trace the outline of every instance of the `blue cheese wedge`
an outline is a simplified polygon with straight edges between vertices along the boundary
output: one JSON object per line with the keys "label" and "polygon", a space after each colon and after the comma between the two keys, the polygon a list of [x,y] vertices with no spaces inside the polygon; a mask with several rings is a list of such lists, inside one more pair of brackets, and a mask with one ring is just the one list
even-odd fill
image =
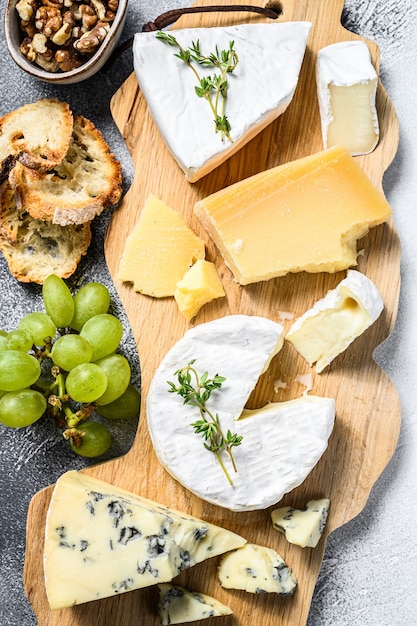
{"label": "blue cheese wedge", "polygon": [[207,559],[244,545],[247,540],[227,530],[171,509],[79,472],[69,471],[61,476],[55,486],[47,516],[45,536],[44,567],[46,591],[51,609],[59,609],[111,596],[163,582],[169,582],[183,570]]}
{"label": "blue cheese wedge", "polygon": [[378,77],[372,62],[369,50],[366,43],[362,40],[337,42],[319,50],[317,55],[316,72],[317,90],[320,113],[323,142],[324,147],[343,146],[353,155],[367,154],[375,148],[379,140],[379,125],[376,104],[376,95],[378,83]]}
{"label": "blue cheese wedge", "polygon": [[380,292],[373,282],[363,274],[355,270],[348,270],[346,278],[342,280],[336,288],[328,292],[325,297],[318,301],[293,324],[285,337],[310,365],[316,364],[316,372],[320,373],[330,364],[333,359],[345,350],[348,346],[377,320],[383,310],[384,306]]}
{"label": "blue cheese wedge", "polygon": [[274,550],[264,546],[248,543],[243,547],[223,556],[218,570],[219,580],[222,587],[229,589],[237,589],[256,594],[261,593],[274,593],[289,596],[293,595],[297,586],[297,580],[294,574],[279,554]]}
{"label": "blue cheese wedge", "polygon": [[232,611],[230,608],[211,596],[186,589],[180,586],[167,583],[157,585],[160,591],[160,598],[158,610],[162,626],[177,624],[187,623],[212,617],[227,615],[231,615]]}
{"label": "blue cheese wedge", "polygon": [[[283,327],[274,321],[258,316],[231,315],[191,328],[166,355],[154,375],[147,398],[147,417],[149,430],[156,454],[169,473],[197,496],[216,505],[235,511],[264,509],[278,502],[284,494],[301,484],[325,451],[335,418],[335,404],[333,399],[309,396],[282,403],[270,403],[258,410],[246,410],[245,405],[261,374],[266,371],[272,358],[279,352],[283,343]],[[234,472],[229,458],[224,451],[220,453],[232,480],[230,485],[214,453],[203,446],[204,442],[190,425],[200,418],[198,408],[190,404],[184,404],[182,396],[168,392],[168,381],[177,382],[174,373],[192,361],[200,376],[207,371],[210,377],[218,374],[226,378],[220,389],[213,392],[207,406],[218,415],[223,433],[229,431],[243,437],[242,444],[232,450],[238,471]]]}
{"label": "blue cheese wedge", "polygon": [[281,507],[272,511],[271,516],[273,527],[277,530],[285,534],[286,539],[291,543],[303,547],[316,547],[323,533],[327,520],[330,504],[330,499],[325,498],[317,500],[312,500],[308,502],[304,510],[298,510],[291,506]]}
{"label": "blue cheese wedge", "polygon": [[[311,22],[287,22],[285,23],[245,24],[223,27],[179,29],[172,32],[184,49],[198,41],[203,53],[207,55],[216,50],[227,50],[232,41],[239,59],[237,67],[228,77],[229,88],[227,94],[226,114],[231,127],[232,142],[221,138],[221,134],[215,131],[213,116],[207,102],[194,93],[197,82],[193,71],[175,55],[178,49],[156,39],[156,32],[135,34],[133,49],[134,66],[139,85],[155,122],[168,148],[189,181],[194,182],[207,174],[236,152],[275,119],[284,113],[291,102],[296,88],[311,26]],[[201,76],[213,75],[213,68],[198,67]]]}

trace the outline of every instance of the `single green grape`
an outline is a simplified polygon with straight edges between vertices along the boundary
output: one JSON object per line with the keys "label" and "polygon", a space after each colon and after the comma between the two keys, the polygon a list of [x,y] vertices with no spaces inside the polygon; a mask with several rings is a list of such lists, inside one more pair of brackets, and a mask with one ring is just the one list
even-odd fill
{"label": "single green grape", "polygon": [[49,338],[53,339],[56,334],[56,326],[50,317],[46,313],[40,312],[32,312],[25,315],[21,320],[18,326],[19,329],[28,331],[32,339],[32,343],[37,346],[41,346],[45,345],[47,339]]}
{"label": "single green grape", "polygon": [[41,367],[37,359],[33,356],[24,352],[13,350],[5,350],[0,353],[0,389],[7,391],[15,391],[29,387],[35,383],[40,376],[41,371]]}
{"label": "single green grape", "polygon": [[8,333],[6,337],[3,345],[3,349],[8,350],[16,350],[24,352],[28,352],[33,346],[32,338],[28,331],[23,329],[17,329]]}
{"label": "single green grape", "polygon": [[93,349],[92,361],[96,361],[114,352],[118,347],[123,334],[123,327],[120,321],[114,316],[110,314],[100,314],[94,316],[85,323],[80,331],[80,335],[89,341]]}
{"label": "single green grape", "polygon": [[112,440],[111,434],[107,428],[103,424],[96,422],[87,422],[78,426],[78,429],[84,433],[81,439],[81,445],[77,446],[70,440],[70,445],[73,451],[82,457],[92,458],[100,456],[106,453],[110,447]]}
{"label": "single green grape", "polygon": [[136,417],[139,415],[141,400],[141,394],[131,385],[129,385],[124,393],[117,399],[107,404],[97,406],[96,412],[107,419],[123,419]]}
{"label": "single green grape", "polygon": [[58,328],[64,328],[69,326],[74,314],[74,301],[71,293],[67,285],[62,278],[54,274],[50,274],[45,280],[42,287],[42,296],[46,312]]}
{"label": "single green grape", "polygon": [[62,336],[55,341],[51,352],[51,356],[53,361],[57,366],[66,371],[70,371],[75,367],[83,363],[87,363],[91,361],[93,350],[89,342],[84,338],[79,335],[73,334],[68,334]]}
{"label": "single green grape", "polygon": [[95,362],[98,365],[104,370],[108,380],[108,384],[104,393],[95,401],[99,405],[105,405],[119,398],[126,390],[130,382],[131,375],[131,371],[129,363],[123,355],[119,354],[111,354]]}
{"label": "single green grape", "polygon": [[103,284],[96,282],[91,282],[82,286],[74,296],[74,314],[70,324],[71,328],[79,332],[87,321],[96,315],[107,313],[110,305],[110,294],[108,290]]}
{"label": "single green grape", "polygon": [[83,363],[73,368],[69,373],[66,379],[66,389],[69,395],[74,401],[82,403],[90,403],[95,401],[105,392],[107,385],[107,377],[103,369],[93,363]]}
{"label": "single green grape", "polygon": [[45,398],[40,392],[30,389],[22,389],[17,391],[12,391],[4,395],[0,400],[0,422],[9,427],[16,428],[26,427],[40,419],[46,410],[47,406],[47,402]]}

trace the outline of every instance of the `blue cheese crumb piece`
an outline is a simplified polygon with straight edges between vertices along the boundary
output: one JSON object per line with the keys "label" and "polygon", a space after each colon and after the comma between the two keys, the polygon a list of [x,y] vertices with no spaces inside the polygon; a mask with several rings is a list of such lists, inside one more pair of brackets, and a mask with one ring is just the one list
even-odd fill
{"label": "blue cheese crumb piece", "polygon": [[167,583],[157,585],[160,591],[160,598],[158,610],[162,626],[186,623],[212,617],[232,614],[232,610],[211,596],[186,589],[180,586]]}
{"label": "blue cheese crumb piece", "polygon": [[299,510],[289,506],[279,508],[272,511],[271,515],[273,526],[276,530],[284,533],[286,538],[290,543],[303,547],[316,547],[323,533],[327,520],[330,504],[330,500],[327,498],[316,500],[312,500],[307,503],[305,510]]}
{"label": "blue cheese crumb piece", "polygon": [[274,593],[282,595],[293,596],[297,586],[297,579],[280,555],[273,549],[260,545],[248,543],[244,546],[223,556],[219,568],[219,580],[222,587],[230,589],[240,589],[254,594],[267,593]]}

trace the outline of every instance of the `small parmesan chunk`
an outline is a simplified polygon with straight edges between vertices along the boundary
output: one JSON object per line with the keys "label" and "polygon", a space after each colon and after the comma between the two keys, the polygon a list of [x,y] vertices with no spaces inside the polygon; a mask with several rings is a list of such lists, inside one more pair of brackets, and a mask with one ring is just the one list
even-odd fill
{"label": "small parmesan chunk", "polygon": [[274,510],[271,514],[272,522],[275,529],[285,534],[287,541],[301,547],[316,547],[321,537],[325,527],[328,515],[330,504],[330,500],[327,498],[316,500],[312,500],[307,503],[305,510],[300,510],[296,509],[291,506],[282,507]]}
{"label": "small parmesan chunk", "polygon": [[154,195],[149,195],[141,212],[136,226],[132,232],[127,238],[119,269],[118,279],[127,282],[132,282],[135,290],[143,294],[160,298],[174,295],[178,282],[195,262],[199,259],[204,259],[205,253],[204,243],[185,223],[180,213],[172,209]]}
{"label": "small parmesan chunk", "polygon": [[175,299],[181,312],[187,320],[191,320],[205,304],[216,298],[226,296],[223,287],[214,264],[208,261],[199,258],[195,263],[186,273],[182,279],[177,283],[177,287],[174,294]]}

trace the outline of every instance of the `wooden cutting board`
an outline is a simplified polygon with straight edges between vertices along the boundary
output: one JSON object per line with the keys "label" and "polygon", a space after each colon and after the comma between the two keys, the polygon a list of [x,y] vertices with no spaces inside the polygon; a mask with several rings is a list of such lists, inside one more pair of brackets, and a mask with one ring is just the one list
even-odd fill
{"label": "wooden cutting board", "polygon": [[[201,197],[254,173],[322,149],[314,70],[317,49],[333,42],[360,38],[342,28],[340,21],[344,0],[284,0],[282,21],[309,20],[313,25],[295,97],[287,112],[226,163],[197,183],[189,184],[169,154],[149,114],[133,74],[112,98],[112,113],[133,157],[136,175],[132,186],[112,220],[105,240],[106,260],[136,338],[142,373],[142,393],[145,398],[154,371],[169,348],[180,338],[190,326],[180,314],[173,299],[153,299],[139,294],[116,278],[126,238],[136,223],[145,199],[151,192],[182,213],[186,221],[207,243],[207,258],[216,262],[227,296],[204,307],[191,324],[195,325],[229,314],[263,315],[281,323],[280,310],[298,316],[331,288],[335,287],[344,275],[312,274],[302,273],[244,287],[238,286],[192,212],[194,203]],[[382,294],[386,308],[380,319],[321,375],[315,373],[286,345],[250,397],[250,407],[301,396],[306,387],[294,381],[298,374],[313,373],[312,394],[336,398],[336,424],[326,453],[304,483],[281,501],[301,507],[311,498],[327,496],[332,500],[326,535],[362,511],[372,487],[394,452],[400,427],[400,406],[395,387],[372,359],[373,350],[388,336],[396,319],[400,282],[400,244],[392,221],[374,229],[359,244],[358,268],[375,282]],[[270,510],[236,514],[201,501],[172,479],[157,461],[148,434],[143,401],[136,440],[128,455],[84,471],[97,477],[244,535],[248,540],[275,548],[293,569],[300,583],[293,599],[222,590],[216,578],[217,558],[182,573],[178,581],[187,587],[213,595],[234,609],[234,617],[218,618],[216,623],[245,626],[250,622],[264,626],[305,625],[325,546],[325,536],[316,549],[303,549],[291,545],[271,527]],[[134,626],[153,626],[159,623],[156,611],[158,592],[154,588],[138,591],[56,612],[49,611],[43,581],[42,554],[45,517],[52,490],[51,486],[35,495],[30,505],[27,528],[27,549],[24,573],[25,588],[41,626]],[[373,154],[356,158],[376,185],[382,189],[382,176],[396,153],[399,132],[395,113],[383,86],[379,85],[377,101],[381,127],[381,139]],[[182,17],[175,27],[212,26],[264,19],[249,13],[215,13]],[[368,41],[375,66],[379,68],[378,46]],[[273,392],[273,380],[287,381],[287,388]]]}

